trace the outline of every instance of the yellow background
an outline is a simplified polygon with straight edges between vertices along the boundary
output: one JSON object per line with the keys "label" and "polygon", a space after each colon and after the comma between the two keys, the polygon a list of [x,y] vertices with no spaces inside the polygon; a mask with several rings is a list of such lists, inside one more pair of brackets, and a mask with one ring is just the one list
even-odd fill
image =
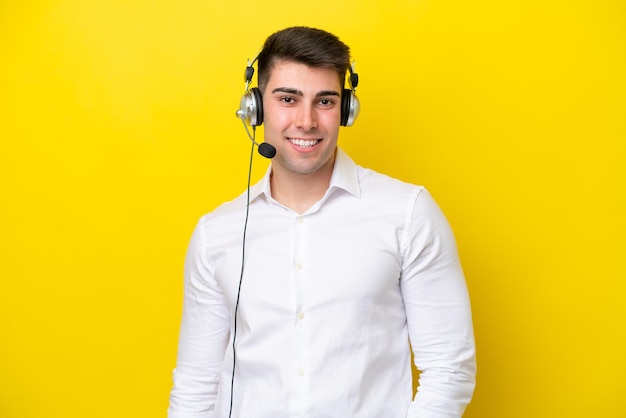
{"label": "yellow background", "polygon": [[[626,4],[619,0],[513,0],[335,1],[182,1],[44,0],[0,4],[0,418],[165,417],[174,364],[182,295],[182,261],[190,233],[200,215],[244,191],[250,144],[234,113],[243,90],[243,68],[272,31],[295,24],[318,26],[335,33],[351,46],[360,77],[361,116],[354,127],[342,129],[340,143],[359,164],[428,187],[446,213],[456,233],[473,304],[478,354],[478,386],[465,417],[625,417],[626,321],[625,278]],[[256,155],[253,178],[259,179],[268,163]]]}

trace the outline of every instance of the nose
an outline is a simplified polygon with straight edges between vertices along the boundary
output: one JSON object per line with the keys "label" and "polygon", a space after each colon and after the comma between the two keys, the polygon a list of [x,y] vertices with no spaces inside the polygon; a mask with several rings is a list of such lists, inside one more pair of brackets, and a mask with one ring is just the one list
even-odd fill
{"label": "nose", "polygon": [[313,106],[306,104],[302,104],[298,109],[295,121],[297,128],[305,131],[309,131],[317,128],[317,119],[315,110]]}

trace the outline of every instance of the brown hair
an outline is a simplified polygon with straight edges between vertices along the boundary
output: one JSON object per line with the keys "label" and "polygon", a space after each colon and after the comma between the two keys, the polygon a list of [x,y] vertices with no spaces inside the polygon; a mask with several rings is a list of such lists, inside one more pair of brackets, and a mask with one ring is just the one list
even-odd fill
{"label": "brown hair", "polygon": [[345,76],[350,66],[350,48],[336,36],[323,30],[308,27],[298,26],[281,30],[269,36],[258,56],[258,81],[259,89],[263,92],[271,74],[274,65],[279,61],[293,61],[313,67],[332,68],[336,70],[339,76],[340,86],[344,85]]}

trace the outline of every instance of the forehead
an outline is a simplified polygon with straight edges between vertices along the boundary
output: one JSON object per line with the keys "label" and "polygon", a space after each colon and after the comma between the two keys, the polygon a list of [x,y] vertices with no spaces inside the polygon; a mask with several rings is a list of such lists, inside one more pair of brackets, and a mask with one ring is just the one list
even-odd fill
{"label": "forehead", "polygon": [[268,86],[277,87],[297,87],[302,88],[307,86],[319,88],[340,90],[341,84],[339,74],[332,68],[310,66],[306,64],[292,61],[286,61],[277,61],[271,68],[267,82]]}

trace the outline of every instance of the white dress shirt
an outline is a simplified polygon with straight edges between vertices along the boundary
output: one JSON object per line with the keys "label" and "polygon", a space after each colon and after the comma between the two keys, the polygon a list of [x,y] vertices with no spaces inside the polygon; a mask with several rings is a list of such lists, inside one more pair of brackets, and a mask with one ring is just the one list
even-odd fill
{"label": "white dress shirt", "polygon": [[[343,151],[338,150],[330,185],[323,198],[301,215],[272,199],[268,174],[251,189],[243,276],[237,319],[233,417],[246,418],[358,418],[460,417],[471,398],[475,383],[475,350],[469,298],[453,235],[442,212],[424,188],[408,184],[357,166]],[[169,418],[226,418],[229,414],[233,365],[233,321],[242,264],[242,240],[247,198],[246,193],[201,218],[190,241],[185,264],[184,303],[177,362],[170,399]],[[417,367],[421,372],[417,396],[412,400],[411,345]]]}

